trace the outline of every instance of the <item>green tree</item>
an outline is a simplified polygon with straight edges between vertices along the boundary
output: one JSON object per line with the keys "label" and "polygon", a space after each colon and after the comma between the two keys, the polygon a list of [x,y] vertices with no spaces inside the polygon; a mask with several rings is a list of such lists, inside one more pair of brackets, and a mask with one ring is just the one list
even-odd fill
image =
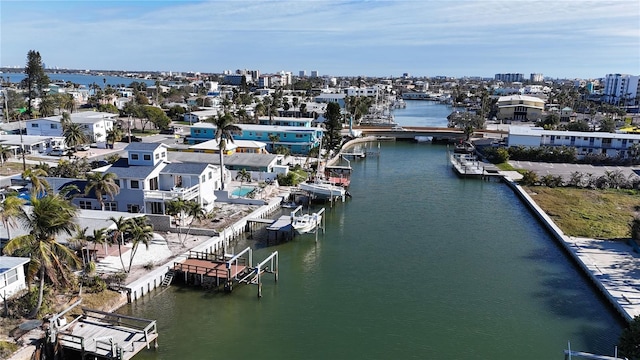
{"label": "green tree", "polygon": [[242,169],[238,171],[235,179],[238,180],[239,178],[241,183],[240,187],[241,189],[244,181],[250,182],[251,180],[251,173],[244,169],[245,168]]}
{"label": "green tree", "polygon": [[640,359],[640,315],[636,315],[633,319],[631,323],[629,323],[628,327],[623,330],[618,341],[619,345],[620,354],[625,357],[636,360],[636,359]]}
{"label": "green tree", "polygon": [[194,223],[200,221],[206,217],[206,213],[204,209],[200,203],[195,201],[185,201],[186,207],[186,214],[190,219],[188,228],[182,241],[182,246],[186,242],[187,238]]}
{"label": "green tree", "polygon": [[241,128],[234,124],[235,120],[229,112],[223,114],[216,117],[211,118],[208,120],[213,122],[216,128],[214,137],[218,142],[219,146],[221,181],[222,181],[221,190],[225,190],[225,179],[224,156],[226,149],[227,142],[234,143],[233,134],[239,134],[242,132]]}
{"label": "green tree", "polygon": [[106,172],[105,173],[93,172],[88,174],[87,175],[87,184],[85,188],[85,195],[89,195],[90,192],[93,191],[97,200],[100,205],[102,210],[104,210],[104,196],[109,196],[113,202],[114,196],[118,194],[121,188],[116,184],[115,180],[118,176],[114,173]]}
{"label": "green tree", "polygon": [[275,144],[278,142],[280,142],[280,136],[276,134],[269,134],[269,139],[271,142],[271,149],[270,149],[272,153],[275,152]]}
{"label": "green tree", "polygon": [[600,121],[600,127],[599,131],[602,132],[607,132],[611,133],[615,132],[616,127],[615,122],[611,117],[607,117]]}
{"label": "green tree", "polygon": [[52,95],[48,95],[45,93],[46,94],[42,95],[38,109],[40,116],[45,117],[47,117],[53,115],[55,110],[56,104],[54,97]]}
{"label": "green tree", "polygon": [[153,124],[156,128],[160,129],[164,129],[168,127],[171,121],[171,120],[162,109],[154,106],[144,106],[144,118],[148,121],[143,121],[143,125],[142,130],[144,132],[146,124],[149,122]]}
{"label": "green tree", "polygon": [[68,201],[57,195],[49,194],[39,199],[32,195],[30,210],[22,208],[17,220],[28,230],[28,234],[16,237],[9,241],[4,248],[4,253],[25,255],[29,254],[30,258],[27,274],[28,279],[32,280],[37,277],[39,281],[37,304],[28,316],[33,317],[39,312],[42,305],[45,285],[48,281],[56,287],[66,287],[72,284],[72,270],[79,268],[79,260],[71,249],[59,243],[55,238],[60,234],[65,233],[71,236],[75,228],[74,218],[75,219],[78,209]]}
{"label": "green tree", "polygon": [[130,272],[132,267],[134,258],[139,248],[140,244],[144,244],[147,249],[153,238],[153,227],[150,225],[146,216],[145,216],[132,219],[131,224],[129,231],[132,243],[132,249],[131,249],[129,265],[127,272]]}
{"label": "green tree", "polygon": [[123,134],[123,130],[118,127],[113,127],[113,128],[107,131],[106,134],[106,139],[107,145],[113,148],[115,142],[122,140]]}
{"label": "green tree", "polygon": [[88,141],[88,137],[84,132],[80,124],[75,123],[71,123],[65,126],[64,125],[63,135],[65,139],[65,144],[71,148],[75,148],[79,145],[86,144]]}
{"label": "green tree", "polygon": [[332,150],[336,148],[340,143],[341,139],[342,121],[342,116],[340,106],[338,103],[332,102],[327,105],[326,110],[324,116],[326,120],[325,122],[326,130],[324,145],[327,150]]}
{"label": "green tree", "polygon": [[25,203],[25,200],[19,197],[15,194],[6,197],[0,204],[0,219],[7,232],[7,239],[11,240],[11,233],[10,229],[15,228],[17,224],[16,220],[21,211],[22,207]]}
{"label": "green tree", "polygon": [[45,72],[41,56],[39,52],[34,50],[30,50],[27,55],[27,63],[25,67],[25,79],[23,80],[27,89],[28,100],[27,107],[27,112],[31,117],[33,113],[32,108],[33,100],[44,94],[44,91],[48,86],[50,82],[49,78]]}
{"label": "green tree", "polygon": [[124,234],[130,229],[132,225],[132,221],[130,219],[126,219],[122,216],[116,218],[110,216],[108,220],[114,222],[115,228],[112,233],[113,238],[112,242],[117,244],[118,248],[119,256],[123,271],[127,272],[122,255],[122,250],[121,248],[124,243]]}
{"label": "green tree", "polygon": [[51,188],[48,182],[43,178],[49,175],[42,169],[38,168],[33,168],[25,170],[22,174],[22,179],[31,182],[31,195],[37,197],[46,193],[51,192]]}

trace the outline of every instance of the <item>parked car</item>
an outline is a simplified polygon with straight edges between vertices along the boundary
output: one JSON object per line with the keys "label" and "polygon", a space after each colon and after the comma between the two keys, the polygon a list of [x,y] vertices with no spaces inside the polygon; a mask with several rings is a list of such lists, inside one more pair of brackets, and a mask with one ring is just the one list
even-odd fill
{"label": "parked car", "polygon": [[[134,136],[131,136],[131,142],[141,142],[142,140],[142,138]],[[129,136],[124,136],[120,141],[120,142],[124,142],[126,143],[130,142],[129,140]]]}
{"label": "parked car", "polygon": [[69,154],[69,150],[64,149],[60,148],[54,148],[47,154],[50,156],[64,156]]}
{"label": "parked car", "polygon": [[75,147],[76,151],[88,151],[90,149],[90,145],[88,144],[80,144],[82,145],[78,145]]}

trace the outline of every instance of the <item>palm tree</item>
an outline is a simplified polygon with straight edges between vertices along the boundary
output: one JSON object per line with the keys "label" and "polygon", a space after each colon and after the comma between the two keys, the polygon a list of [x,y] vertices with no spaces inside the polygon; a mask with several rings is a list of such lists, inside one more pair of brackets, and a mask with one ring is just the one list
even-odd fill
{"label": "palm tree", "polygon": [[237,172],[236,179],[236,181],[239,177],[241,184],[240,188],[242,189],[243,182],[245,181],[250,182],[251,180],[251,174],[247,170],[243,168]]}
{"label": "palm tree", "polygon": [[42,97],[38,109],[39,112],[42,117],[47,117],[53,115],[55,110],[55,101],[53,97],[54,96],[47,95]]}
{"label": "palm tree", "polygon": [[84,132],[80,124],[72,123],[63,126],[63,135],[65,139],[65,144],[71,148],[75,148],[79,145],[86,144],[88,141],[87,135]]}
{"label": "palm tree", "polygon": [[269,134],[269,140],[270,140],[272,145],[271,150],[272,153],[275,153],[275,144],[276,142],[280,142],[280,136],[276,134]]}
{"label": "palm tree", "polygon": [[9,147],[7,146],[0,145],[0,166],[4,166],[5,161],[9,159],[12,155],[13,153]]}
{"label": "palm tree", "polygon": [[74,205],[57,195],[48,194],[40,199],[33,195],[30,201],[32,205],[31,209],[22,208],[17,218],[30,233],[16,237],[8,242],[3,250],[5,254],[29,255],[31,259],[28,267],[27,278],[31,280],[37,277],[39,281],[38,301],[29,316],[33,317],[39,312],[43,299],[45,283],[49,282],[56,286],[68,287],[71,283],[70,271],[79,267],[79,260],[71,249],[59,243],[56,239],[57,235],[64,233],[71,235],[75,229],[74,220],[78,210]]}
{"label": "palm tree", "polygon": [[87,235],[88,227],[83,228],[76,224],[76,232],[74,236],[70,238],[68,243],[70,247],[76,251],[76,253],[79,249],[82,257],[82,263],[86,264],[90,261],[90,257],[88,253],[88,248],[86,254],[84,250],[87,245],[89,239],[89,235]]}
{"label": "palm tree", "polygon": [[22,179],[29,181],[31,184],[31,195],[37,197],[51,191],[51,188],[49,184],[43,177],[48,176],[47,172],[40,168],[33,168],[25,170],[22,174]]}
{"label": "palm tree", "polygon": [[110,216],[108,220],[112,221],[116,228],[113,232],[113,242],[118,244],[118,248],[120,260],[124,272],[126,269],[122,256],[121,246],[124,244],[124,233],[129,230],[132,224],[131,219],[126,219],[121,216],[119,218],[111,217]]}
{"label": "palm tree", "polygon": [[131,223],[131,227],[129,230],[131,237],[133,247],[132,245],[129,266],[128,271],[130,273],[134,257],[138,249],[140,244],[144,244],[148,250],[148,248],[150,243],[153,238],[153,228],[148,222],[146,216],[134,218]]}
{"label": "palm tree", "polygon": [[200,221],[206,217],[206,212],[200,203],[195,201],[189,201],[185,203],[187,215],[191,218],[188,229],[183,239],[182,244],[183,245],[187,238],[191,228],[194,222]]}
{"label": "palm tree", "polygon": [[165,202],[165,212],[174,218],[176,225],[178,229],[178,238],[181,239],[181,225],[180,220],[184,215],[186,211],[186,205],[184,200],[180,199],[176,199],[174,200],[170,200]]}
{"label": "palm tree", "polygon": [[222,180],[221,190],[224,190],[225,186],[225,173],[223,159],[224,154],[226,151],[226,147],[227,141],[234,142],[233,135],[241,133],[242,129],[234,124],[234,118],[230,113],[226,112],[223,116],[219,115],[215,118],[212,119],[216,128],[214,138],[218,141],[220,158],[221,182]]}
{"label": "palm tree", "polygon": [[61,126],[63,130],[64,131],[68,125],[72,124],[71,117],[69,113],[69,112],[66,111],[62,113],[61,122]]}
{"label": "palm tree", "polygon": [[25,200],[15,195],[10,195],[5,198],[0,204],[0,219],[7,231],[7,239],[11,241],[11,235],[10,228],[18,226],[17,225],[16,219],[20,212],[22,207],[25,203]]}
{"label": "palm tree", "polygon": [[104,210],[104,201],[103,196],[106,195],[110,197],[112,201],[115,195],[119,194],[120,188],[115,182],[117,175],[114,173],[107,172],[103,173],[94,172],[87,174],[87,184],[85,188],[85,195],[88,195],[93,189],[97,200],[100,205],[102,210]]}
{"label": "palm tree", "polygon": [[106,232],[108,230],[105,228],[101,228],[99,229],[95,229],[93,230],[93,234],[87,237],[88,241],[92,242],[93,244],[93,250],[95,251],[97,247],[97,245],[104,245],[105,249],[105,256],[107,256],[107,246],[108,240]]}
{"label": "palm tree", "polygon": [[112,149],[115,142],[116,142],[121,140],[123,136],[123,131],[118,127],[113,127],[112,129],[107,131],[106,138],[106,140],[107,144],[111,145]]}

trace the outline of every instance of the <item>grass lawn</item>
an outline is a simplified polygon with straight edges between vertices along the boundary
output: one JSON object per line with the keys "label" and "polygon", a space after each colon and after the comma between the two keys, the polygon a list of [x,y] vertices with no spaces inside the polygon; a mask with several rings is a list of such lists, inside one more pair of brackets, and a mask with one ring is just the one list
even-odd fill
{"label": "grass lawn", "polygon": [[636,213],[636,207],[640,206],[640,198],[638,192],[629,190],[594,190],[571,188],[552,188],[539,186],[541,187],[525,187],[535,202],[547,213],[566,235],[572,236],[605,239],[630,238],[630,230],[629,225]]}

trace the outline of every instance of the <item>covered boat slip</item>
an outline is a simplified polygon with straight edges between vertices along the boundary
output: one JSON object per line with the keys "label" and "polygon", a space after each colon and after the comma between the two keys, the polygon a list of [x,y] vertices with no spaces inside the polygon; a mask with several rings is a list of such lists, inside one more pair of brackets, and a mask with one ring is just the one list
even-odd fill
{"label": "covered boat slip", "polygon": [[80,354],[82,359],[89,358],[128,360],[144,349],[149,349],[152,342],[156,348],[158,334],[155,320],[150,320],[117,314],[82,308],[82,314],[67,324],[63,315],[81,303],[78,301],[68,309],[52,318],[50,322],[48,339],[51,343],[55,343],[62,352],[71,351]]}
{"label": "covered boat slip", "polygon": [[274,274],[275,280],[277,282],[278,268],[278,255],[277,251],[273,253],[260,263],[253,265],[253,258],[252,249],[248,247],[236,255],[226,254],[222,255],[211,253],[193,251],[189,251],[188,258],[181,262],[175,262],[173,269],[177,278],[182,278],[185,284],[191,284],[208,288],[217,288],[224,284],[224,290],[230,292],[235,284],[243,283],[248,284],[258,285],[258,296],[261,297],[261,276],[266,272]]}

